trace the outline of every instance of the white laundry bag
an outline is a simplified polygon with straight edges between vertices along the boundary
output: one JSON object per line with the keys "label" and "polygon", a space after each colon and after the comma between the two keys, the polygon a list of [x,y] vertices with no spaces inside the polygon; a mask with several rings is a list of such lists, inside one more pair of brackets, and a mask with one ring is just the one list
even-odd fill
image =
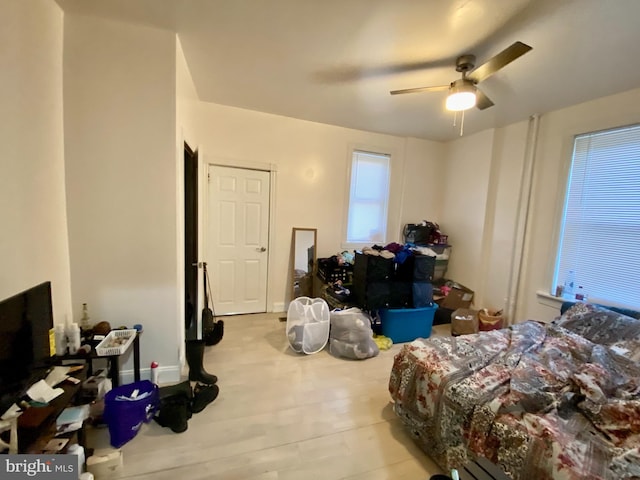
{"label": "white laundry bag", "polygon": [[287,335],[291,348],[298,353],[312,354],[321,351],[327,343],[329,335],[330,325],[330,317],[329,308],[325,300],[320,298],[298,297],[289,304],[286,327]]}

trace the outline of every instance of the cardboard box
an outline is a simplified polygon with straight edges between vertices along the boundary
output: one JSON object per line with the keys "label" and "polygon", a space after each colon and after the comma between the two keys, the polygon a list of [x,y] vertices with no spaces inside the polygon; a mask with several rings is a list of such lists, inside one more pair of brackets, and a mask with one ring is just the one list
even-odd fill
{"label": "cardboard box", "polygon": [[479,329],[478,311],[465,308],[458,308],[451,315],[451,328],[453,336],[478,333]]}
{"label": "cardboard box", "polygon": [[473,301],[474,291],[460,284],[455,283],[452,287],[449,293],[444,297],[436,301],[441,307],[453,310],[460,308],[469,308]]}

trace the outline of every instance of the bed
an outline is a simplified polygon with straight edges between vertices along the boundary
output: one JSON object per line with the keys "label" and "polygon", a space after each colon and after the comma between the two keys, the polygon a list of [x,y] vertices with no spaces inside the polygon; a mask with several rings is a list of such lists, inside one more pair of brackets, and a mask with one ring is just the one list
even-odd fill
{"label": "bed", "polygon": [[575,304],[550,324],[528,321],[500,330],[456,337],[439,337],[407,343],[395,357],[389,383],[394,410],[418,445],[444,469],[458,468],[477,457],[492,461],[514,480],[543,479],[640,479],[640,320],[592,304]]}

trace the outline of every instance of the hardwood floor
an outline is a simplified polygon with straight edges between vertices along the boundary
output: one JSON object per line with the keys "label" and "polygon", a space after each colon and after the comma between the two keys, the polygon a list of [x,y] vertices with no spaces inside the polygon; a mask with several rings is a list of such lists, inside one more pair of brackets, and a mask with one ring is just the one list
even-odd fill
{"label": "hardwood floor", "polygon": [[[205,351],[205,368],[219,377],[220,395],[213,403],[190,419],[188,431],[177,434],[152,422],[144,426],[136,437],[123,447],[124,467],[121,478],[159,480],[169,479],[254,480],[294,480],[311,479],[380,480],[385,479],[428,480],[431,474],[442,473],[432,460],[414,445],[392,410],[387,385],[394,355],[402,345],[396,345],[374,358],[361,361],[351,361],[333,357],[327,350],[308,356],[294,353],[289,347],[285,334],[285,322],[278,321],[279,313],[225,317],[225,336],[221,343]],[[108,446],[107,430],[98,430],[90,437],[95,446]],[[435,326],[433,335],[448,334],[450,325]]]}

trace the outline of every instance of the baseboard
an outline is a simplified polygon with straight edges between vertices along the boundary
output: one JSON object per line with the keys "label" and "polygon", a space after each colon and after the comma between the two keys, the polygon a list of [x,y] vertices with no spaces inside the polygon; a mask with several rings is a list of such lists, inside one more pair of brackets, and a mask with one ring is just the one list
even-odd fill
{"label": "baseboard", "polygon": [[[174,366],[158,367],[158,380],[159,384],[171,384],[179,382],[181,379],[181,368],[176,365]],[[120,375],[121,385],[132,383],[135,381],[133,369],[120,371]],[[140,371],[141,380],[150,379],[151,375],[150,368],[141,368]]]}
{"label": "baseboard", "polygon": [[284,312],[286,311],[284,302],[274,302],[273,305],[273,312]]}

